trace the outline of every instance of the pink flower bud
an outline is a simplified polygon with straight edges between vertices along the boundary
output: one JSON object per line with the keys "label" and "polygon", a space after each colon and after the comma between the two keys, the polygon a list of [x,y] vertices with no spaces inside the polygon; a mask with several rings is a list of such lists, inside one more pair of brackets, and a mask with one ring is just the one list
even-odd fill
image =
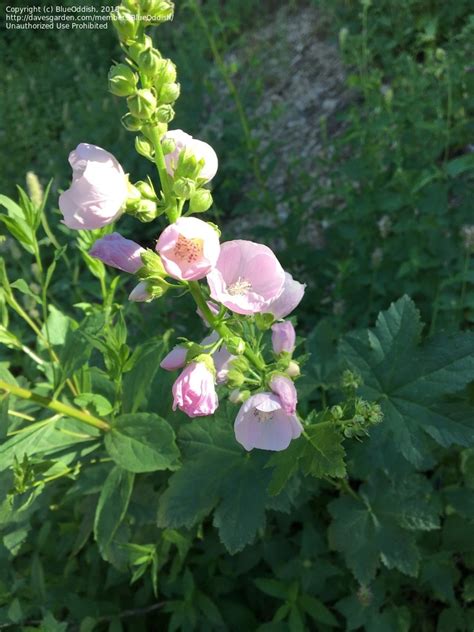
{"label": "pink flower bud", "polygon": [[165,357],[160,363],[160,367],[168,371],[172,371],[184,367],[186,362],[187,349],[184,347],[178,345],[173,348]]}
{"label": "pink flower bud", "polygon": [[272,344],[274,352],[277,355],[283,352],[293,353],[295,346],[295,342],[296,336],[294,327],[290,321],[285,321],[280,323],[276,323],[271,327],[272,331]]}
{"label": "pink flower bud", "polygon": [[190,135],[179,129],[167,131],[162,140],[171,140],[175,143],[175,148],[172,152],[165,155],[166,169],[172,177],[177,166],[179,157],[182,151],[185,150],[194,155],[197,161],[204,160],[204,165],[199,174],[199,178],[204,178],[207,182],[211,180],[217,172],[218,166],[218,158],[213,148],[205,142],[195,139]]}
{"label": "pink flower bud", "polygon": [[121,166],[112,154],[99,147],[85,143],[80,143],[69,155],[69,161],[73,170],[73,180],[70,188],[61,194],[59,198],[59,207],[63,215],[65,224],[72,229],[84,229],[91,230],[99,228],[111,223],[120,215],[128,194],[128,186],[127,179]]}
{"label": "pink flower bud", "polygon": [[[216,380],[217,384],[221,384],[227,382],[227,378],[229,370],[229,363],[236,357],[230,354],[226,346],[222,344],[220,348],[212,354],[212,358],[216,372]],[[205,346],[217,342],[219,335],[217,332],[213,331],[211,334],[203,339],[200,344]]]}
{"label": "pink flower bud", "polygon": [[263,392],[252,396],[242,405],[237,415],[234,425],[235,438],[248,451],[257,448],[266,450],[279,451],[286,449],[292,440],[299,437],[302,431],[302,427],[296,415],[286,413],[278,396],[267,392]]}
{"label": "pink flower bud", "polygon": [[171,277],[181,280],[198,280],[207,275],[215,265],[219,256],[220,248],[217,232],[207,222],[191,217],[187,218],[182,217],[165,229],[161,234],[156,245],[156,249],[162,260],[164,268]]}
{"label": "pink flower bud", "polygon": [[234,240],[221,244],[220,254],[215,267],[206,277],[211,291],[211,298],[239,314],[250,314],[268,311],[267,306],[281,294],[285,278],[285,273],[271,249],[264,245],[244,240]]}
{"label": "pink flower bud", "polygon": [[130,294],[128,298],[130,301],[137,302],[148,302],[151,298],[150,294],[148,291],[146,281],[141,281],[143,282],[138,283],[135,287]]}
{"label": "pink flower bud", "polygon": [[293,382],[291,379],[282,375],[274,375],[270,381],[270,389],[280,398],[282,407],[285,412],[289,414],[293,414],[296,412],[297,398],[297,392]]}
{"label": "pink flower bud", "polygon": [[291,274],[285,272],[285,280],[282,293],[268,306],[268,312],[274,315],[275,319],[282,319],[292,312],[298,305],[302,299],[305,291],[306,285],[300,283],[292,278]]}
{"label": "pink flower bud", "polygon": [[190,417],[206,416],[214,413],[218,406],[218,401],[215,389],[213,375],[204,362],[193,362],[187,365],[178,377],[172,388],[174,400],[173,405],[173,411],[178,408]]}
{"label": "pink flower bud", "polygon": [[118,233],[112,233],[101,238],[94,243],[89,253],[93,257],[102,261],[106,264],[113,267],[132,274],[136,273],[143,265],[140,255],[146,251],[138,244],[131,240],[126,239]]}

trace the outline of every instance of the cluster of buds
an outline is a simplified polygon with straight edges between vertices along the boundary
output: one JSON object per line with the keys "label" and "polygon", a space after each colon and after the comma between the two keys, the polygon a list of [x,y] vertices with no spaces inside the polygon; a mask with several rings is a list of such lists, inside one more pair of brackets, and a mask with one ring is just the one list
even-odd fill
{"label": "cluster of buds", "polygon": [[174,115],[172,105],[179,94],[175,68],[170,60],[163,59],[144,32],[145,27],[138,19],[146,10],[160,15],[170,3],[139,0],[128,0],[117,8],[115,23],[126,57],[126,63],[114,66],[109,75],[109,86],[113,93],[127,98],[129,110],[123,121],[127,128],[137,132],[136,150],[156,165],[160,181],[159,195],[150,179],[131,184],[120,163],[107,150],[82,142],[68,157],[74,173],[72,184],[60,197],[59,204],[66,226],[75,229],[96,229],[113,223],[126,212],[144,222],[166,217],[168,224],[159,229],[154,251],[145,248],[115,232],[97,239],[88,253],[106,264],[136,277],[138,282],[128,298],[133,301],[152,301],[160,298],[167,292],[190,293],[209,332],[199,343],[182,338],[161,363],[162,369],[180,372],[173,385],[173,406],[192,418],[214,414],[222,396],[241,406],[234,423],[235,437],[247,449],[284,450],[303,430],[297,414],[297,393],[294,383],[301,371],[294,357],[296,334],[292,322],[286,319],[303,298],[305,287],[284,270],[272,250],[266,245],[245,240],[220,241],[219,227],[191,215],[205,212],[212,206],[212,196],[206,186],[216,174],[218,167],[217,157],[212,147],[181,130],[168,130],[168,124]]}
{"label": "cluster of buds", "polygon": [[346,402],[345,406],[337,405],[332,407],[329,411],[333,422],[339,427],[346,438],[353,438],[360,439],[368,435],[371,427],[382,422],[383,418],[383,413],[379,404],[373,402],[369,402],[357,396],[354,400]]}

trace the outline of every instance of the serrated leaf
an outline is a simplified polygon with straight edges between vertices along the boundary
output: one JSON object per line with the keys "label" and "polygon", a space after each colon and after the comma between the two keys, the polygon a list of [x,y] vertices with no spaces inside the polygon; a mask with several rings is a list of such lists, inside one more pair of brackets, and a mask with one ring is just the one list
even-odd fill
{"label": "serrated leaf", "polygon": [[120,416],[114,420],[111,430],[105,434],[105,445],[108,452],[114,461],[123,468],[131,472],[138,473],[169,469],[173,470],[178,467],[179,452],[175,442],[174,432],[169,423],[157,415],[145,413],[137,413]]}
{"label": "serrated leaf", "polygon": [[332,547],[344,554],[347,564],[361,584],[368,585],[375,576],[380,560],[389,569],[394,568],[408,575],[417,576],[420,556],[415,540],[411,532],[415,530],[431,530],[439,527],[440,504],[429,485],[421,476],[414,475],[414,481],[397,487],[381,474],[377,478],[361,486],[358,499],[351,497],[342,497],[328,504],[333,520],[327,533]]}
{"label": "serrated leaf", "polygon": [[305,432],[312,449],[306,467],[307,472],[316,477],[344,477],[346,473],[345,458],[345,451],[342,445],[343,439],[342,433],[335,427],[325,422],[306,427]]}
{"label": "serrated leaf", "polygon": [[[270,455],[262,451],[245,452],[235,440],[230,419],[226,418],[222,406],[220,413],[212,418],[202,418],[198,424],[192,422],[180,428],[179,443],[184,455],[182,468],[171,476],[167,489],[160,499],[158,514],[158,526],[174,528],[185,527],[189,528],[201,521],[215,508],[213,525],[218,529],[221,541],[231,553],[238,552],[255,539],[257,531],[265,526],[265,507],[274,506],[275,498],[268,495],[267,489],[271,476],[271,470],[265,468]],[[236,409],[229,407],[232,422]]]}
{"label": "serrated leaf", "polygon": [[410,298],[405,296],[379,315],[375,329],[364,332],[350,334],[342,341],[340,349],[342,355],[361,375],[363,382],[360,392],[365,399],[379,402],[384,414],[384,423],[372,430],[371,437],[375,449],[381,450],[390,445],[402,453],[405,458],[419,468],[430,461],[429,436],[444,447],[456,444],[468,446],[474,442],[474,425],[471,414],[467,414],[463,406],[450,404],[441,398],[446,395],[461,391],[474,377],[474,333],[466,332],[435,338],[420,346],[420,337],[422,326],[419,314]]}
{"label": "serrated leaf", "polygon": [[94,523],[94,536],[103,558],[108,560],[108,550],[114,539],[116,533],[126,514],[133,488],[134,478],[134,474],[119,467],[114,467],[109,473],[100,494],[97,506]]}
{"label": "serrated leaf", "polygon": [[159,367],[159,362],[163,352],[163,342],[161,339],[155,341],[151,340],[137,350],[137,356],[133,368],[125,376],[123,383],[123,410],[125,413],[137,411],[144,400],[157,371]]}

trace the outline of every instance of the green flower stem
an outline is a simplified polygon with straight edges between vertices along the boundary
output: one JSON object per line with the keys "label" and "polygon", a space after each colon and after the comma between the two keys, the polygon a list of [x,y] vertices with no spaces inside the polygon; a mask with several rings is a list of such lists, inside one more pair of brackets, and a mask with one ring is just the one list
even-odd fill
{"label": "green flower stem", "polygon": [[32,401],[43,407],[47,408],[56,412],[79,420],[89,425],[104,431],[110,430],[110,426],[107,422],[96,417],[90,414],[68,405],[53,399],[41,396],[31,391],[8,383],[0,379],[0,389],[17,397]]}
{"label": "green flower stem", "polygon": [[[199,283],[196,281],[190,281],[188,284],[189,290],[201,312],[207,321],[214,330],[217,331],[224,340],[228,339],[234,335],[230,329],[216,318],[209,308],[203,295]],[[244,355],[261,371],[265,370],[266,366],[265,362],[251,349],[246,346],[244,353]]]}
{"label": "green flower stem", "polygon": [[165,203],[171,206],[166,210],[168,219],[172,224],[178,217],[178,213],[176,206],[172,207],[171,204],[172,193],[169,175],[166,169],[166,165],[160,136],[156,127],[152,127],[149,132],[150,140],[152,141],[155,151],[155,164],[157,168],[165,200]]}

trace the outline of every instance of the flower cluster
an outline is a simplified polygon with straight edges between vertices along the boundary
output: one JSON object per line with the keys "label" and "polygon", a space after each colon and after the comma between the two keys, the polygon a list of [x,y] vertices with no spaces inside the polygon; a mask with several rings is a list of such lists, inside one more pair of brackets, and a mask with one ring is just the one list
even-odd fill
{"label": "flower cluster", "polygon": [[151,221],[163,215],[169,221],[158,236],[154,250],[146,249],[114,231],[96,240],[88,254],[110,266],[137,277],[138,283],[129,296],[132,301],[152,301],[175,289],[188,291],[194,299],[203,322],[212,332],[199,343],[185,340],[171,350],[161,363],[162,369],[180,372],[173,386],[173,410],[179,409],[191,418],[213,414],[226,391],[231,402],[241,404],[234,426],[236,439],[246,449],[284,450],[303,430],[296,413],[297,393],[294,383],[300,372],[298,363],[293,360],[296,338],[293,323],[285,319],[302,300],[305,287],[284,270],[272,250],[266,245],[245,240],[220,241],[220,232],[215,225],[193,216],[208,210],[213,203],[208,184],[217,173],[218,159],[212,147],[179,129],[169,130],[168,125],[174,115],[172,105],[179,95],[175,66],[153,48],[151,40],[144,32],[147,23],[126,18],[141,7],[145,0],[131,0],[117,8],[114,20],[126,57],[126,64],[116,64],[109,73],[109,88],[113,94],[126,98],[129,111],[121,120],[127,129],[137,133],[135,144],[137,151],[156,165],[160,181],[159,195],[150,180],[132,184],[119,162],[104,149],[82,142],[68,157],[74,173],[72,184],[60,197],[59,204],[66,225],[73,229],[96,229],[111,225],[125,212],[143,221]]}

